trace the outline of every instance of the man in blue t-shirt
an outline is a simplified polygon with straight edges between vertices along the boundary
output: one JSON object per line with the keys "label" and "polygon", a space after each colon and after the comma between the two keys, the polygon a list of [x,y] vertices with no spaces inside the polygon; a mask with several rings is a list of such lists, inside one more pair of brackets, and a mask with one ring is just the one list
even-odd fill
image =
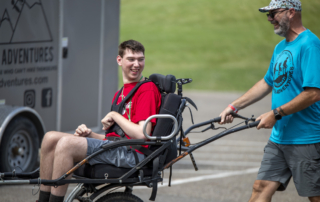
{"label": "man in blue t-shirt", "polygon": [[309,201],[320,201],[320,89],[320,39],[309,30],[303,27],[301,19],[301,2],[298,0],[271,0],[269,6],[258,9],[262,12],[268,12],[268,21],[274,25],[274,32],[279,35],[286,38],[275,47],[268,71],[263,79],[258,82],[247,92],[242,96],[233,102],[220,114],[221,118],[221,124],[233,122],[233,117],[229,114],[244,108],[261,99],[272,91],[272,110],[256,118],[261,121],[257,128],[272,128],[270,139],[265,148],[265,151],[257,179],[254,184],[250,202],[255,201],[271,201],[272,196],[276,190],[285,190],[292,176],[299,195],[305,197],[309,197]]}

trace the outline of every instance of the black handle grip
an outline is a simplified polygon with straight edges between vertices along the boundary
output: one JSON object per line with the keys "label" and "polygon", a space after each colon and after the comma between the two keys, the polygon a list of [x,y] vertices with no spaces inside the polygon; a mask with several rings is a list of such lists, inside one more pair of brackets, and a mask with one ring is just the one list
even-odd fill
{"label": "black handle grip", "polygon": [[212,122],[220,122],[221,121],[221,117],[217,117],[213,119]]}
{"label": "black handle grip", "polygon": [[252,122],[254,123],[250,123],[249,122],[248,127],[252,128],[250,127],[255,127],[259,125],[260,121],[259,119],[258,121]]}

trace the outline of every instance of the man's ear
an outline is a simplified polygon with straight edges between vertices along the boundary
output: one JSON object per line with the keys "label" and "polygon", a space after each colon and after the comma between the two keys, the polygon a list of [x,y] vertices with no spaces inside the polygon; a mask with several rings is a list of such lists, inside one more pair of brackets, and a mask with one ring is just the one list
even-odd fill
{"label": "man's ear", "polygon": [[119,54],[117,57],[117,62],[119,66],[122,66],[122,59],[123,59]]}
{"label": "man's ear", "polygon": [[294,8],[290,8],[289,11],[290,15],[289,16],[290,19],[294,17],[296,14],[296,12]]}

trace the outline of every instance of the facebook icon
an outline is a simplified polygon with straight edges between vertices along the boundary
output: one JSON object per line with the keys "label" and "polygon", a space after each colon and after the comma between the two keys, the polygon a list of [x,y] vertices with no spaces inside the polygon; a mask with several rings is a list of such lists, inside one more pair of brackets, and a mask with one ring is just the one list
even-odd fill
{"label": "facebook icon", "polygon": [[42,89],[42,107],[51,107],[52,103],[52,88],[44,88],[46,89]]}

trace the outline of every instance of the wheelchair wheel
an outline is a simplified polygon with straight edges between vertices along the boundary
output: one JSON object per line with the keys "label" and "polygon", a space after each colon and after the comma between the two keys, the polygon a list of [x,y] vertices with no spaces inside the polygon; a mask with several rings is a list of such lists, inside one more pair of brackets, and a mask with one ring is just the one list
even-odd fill
{"label": "wheelchair wheel", "polygon": [[97,202],[144,202],[140,198],[130,193],[122,192],[115,192],[106,195],[97,200]]}

